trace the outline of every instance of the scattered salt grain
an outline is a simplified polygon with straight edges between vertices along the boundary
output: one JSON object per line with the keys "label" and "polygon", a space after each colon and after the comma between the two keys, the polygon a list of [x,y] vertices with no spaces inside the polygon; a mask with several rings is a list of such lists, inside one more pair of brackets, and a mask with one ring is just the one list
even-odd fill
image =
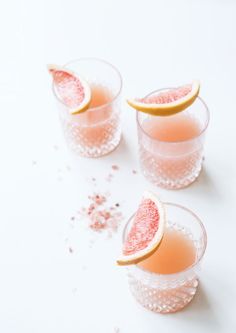
{"label": "scattered salt grain", "polygon": [[119,166],[117,165],[112,165],[112,169],[116,171],[119,170]]}
{"label": "scattered salt grain", "polygon": [[117,230],[122,219],[122,213],[117,210],[120,206],[119,202],[114,205],[108,205],[108,201],[107,197],[109,196],[108,192],[106,195],[98,193],[88,196],[89,202],[88,207],[82,207],[78,214],[87,219],[89,228],[96,232],[100,232],[104,230],[108,231],[110,235]]}
{"label": "scattered salt grain", "polygon": [[97,205],[101,205],[107,201],[106,197],[103,195],[99,194],[95,194],[91,196],[88,196],[88,198],[92,201],[92,205],[97,204]]}

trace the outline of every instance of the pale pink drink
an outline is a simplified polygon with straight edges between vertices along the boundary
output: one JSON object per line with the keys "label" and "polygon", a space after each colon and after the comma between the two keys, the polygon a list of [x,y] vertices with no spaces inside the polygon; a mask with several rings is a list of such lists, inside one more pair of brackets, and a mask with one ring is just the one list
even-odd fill
{"label": "pale pink drink", "polygon": [[183,270],[192,265],[195,261],[196,254],[196,250],[193,242],[191,238],[183,232],[168,226],[166,230],[161,243],[157,251],[152,255],[146,259],[141,262],[138,266],[147,270],[151,272],[162,274],[168,274],[177,273]]}
{"label": "pale pink drink", "polygon": [[185,110],[174,115],[164,117],[148,115],[141,112],[137,112],[137,120],[139,144],[140,162],[143,173],[150,181],[159,186],[170,189],[176,189],[184,187],[193,182],[198,176],[202,167],[204,138],[209,119],[209,113],[206,105],[199,96],[192,105]]}
{"label": "pale pink drink", "polygon": [[122,80],[120,74],[116,68],[102,60],[89,58],[87,59],[82,59],[68,63],[65,67],[87,80],[91,88],[92,98],[89,109],[82,113],[74,115],[70,114],[68,106],[59,98],[54,87],[54,92],[59,102],[60,112],[60,116],[66,140],[70,149],[77,154],[87,157],[98,157],[107,154],[116,148],[120,142],[121,136],[120,111],[120,96],[122,85]]}
{"label": "pale pink drink", "polygon": [[[164,313],[169,313],[179,311],[191,301],[197,290],[198,283],[199,265],[205,251],[207,241],[205,229],[203,225],[197,216],[187,209],[178,205],[166,203],[167,217],[168,221],[166,230],[159,248],[148,258],[135,265],[127,267],[130,287],[132,293],[139,303],[145,307],[155,312]],[[128,224],[125,230],[124,237],[130,225]]]}

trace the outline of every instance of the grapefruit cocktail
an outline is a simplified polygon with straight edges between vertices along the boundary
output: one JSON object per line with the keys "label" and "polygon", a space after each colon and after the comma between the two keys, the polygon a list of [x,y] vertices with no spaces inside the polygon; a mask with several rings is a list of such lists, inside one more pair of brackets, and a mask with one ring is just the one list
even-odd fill
{"label": "grapefruit cocktail", "polygon": [[129,104],[137,109],[137,122],[140,162],[143,173],[146,178],[155,184],[162,187],[170,189],[176,189],[185,187],[193,182],[199,175],[202,167],[204,139],[209,120],[209,114],[207,106],[204,102],[198,95],[200,86],[196,81],[192,84],[186,85],[179,88],[169,89],[165,89],[153,92],[144,98],[139,100],[128,100]]}
{"label": "grapefruit cocktail", "polygon": [[160,205],[160,201],[154,194],[147,192],[143,197],[138,209],[128,222],[124,230],[122,254],[117,261],[118,265],[127,265],[130,289],[135,298],[146,308],[155,312],[164,313],[169,313],[179,311],[189,303],[193,298],[197,290],[198,284],[199,266],[206,249],[207,239],[205,228],[197,216],[189,210],[179,205],[168,203]]}
{"label": "grapefruit cocktail", "polygon": [[53,76],[53,90],[59,105],[60,113],[60,117],[66,140],[70,149],[74,152],[82,156],[89,157],[98,157],[107,154],[116,148],[120,141],[121,136],[120,113],[120,95],[122,86],[122,82],[120,74],[115,67],[102,60],[90,58],[74,61],[69,63],[58,71],[53,67],[48,69]]}

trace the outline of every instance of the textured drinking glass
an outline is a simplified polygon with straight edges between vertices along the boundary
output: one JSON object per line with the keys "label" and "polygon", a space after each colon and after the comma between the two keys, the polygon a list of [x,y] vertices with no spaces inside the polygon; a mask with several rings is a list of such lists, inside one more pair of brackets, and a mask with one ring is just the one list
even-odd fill
{"label": "textured drinking glass", "polygon": [[[203,155],[203,148],[206,130],[209,122],[209,113],[206,103],[198,96],[194,103],[185,110],[172,116],[162,117],[150,115],[137,111],[137,122],[140,162],[142,171],[145,177],[153,183],[158,186],[169,189],[177,189],[185,187],[192,183],[199,175],[202,167]],[[158,92],[156,91],[150,94],[151,95]]]}
{"label": "textured drinking glass", "polygon": [[[198,283],[198,276],[200,267],[200,263],[204,255],[207,243],[207,238],[205,229],[199,218],[189,210],[179,205],[170,203],[165,203],[165,206],[167,214],[167,229],[180,231],[192,241],[194,245],[196,253],[195,260],[192,265],[188,267],[184,270],[173,274],[159,274],[151,272],[137,265],[127,266],[129,284],[132,294],[139,303],[146,308],[155,312],[162,313],[170,313],[178,311],[185,307],[192,299],[197,291]],[[123,239],[124,241],[130,226],[131,217],[125,227],[123,235]]]}
{"label": "textured drinking glass", "polygon": [[67,105],[59,98],[53,85],[53,90],[59,105],[60,113],[60,117],[66,140],[69,147],[75,153],[85,157],[100,157],[114,150],[119,144],[121,137],[120,108],[120,98],[122,86],[122,79],[120,74],[114,66],[102,60],[90,58],[85,58],[69,62],[65,67],[77,73],[87,80],[92,90],[92,100],[90,108],[81,114],[71,115]]}

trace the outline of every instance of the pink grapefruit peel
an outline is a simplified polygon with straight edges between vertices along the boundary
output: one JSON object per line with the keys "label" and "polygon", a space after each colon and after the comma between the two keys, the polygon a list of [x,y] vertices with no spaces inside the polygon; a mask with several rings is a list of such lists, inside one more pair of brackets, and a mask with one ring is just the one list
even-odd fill
{"label": "pink grapefruit peel", "polygon": [[116,262],[120,265],[125,265],[136,264],[141,261],[148,257],[157,250],[162,240],[164,232],[165,224],[165,212],[164,207],[160,200],[156,196],[150,192],[145,192],[141,203],[138,208],[138,209],[131,222],[132,224],[130,229],[127,235],[123,245],[122,254]]}
{"label": "pink grapefruit peel", "polygon": [[91,100],[91,90],[88,83],[85,80],[66,68],[54,65],[48,65],[48,72],[52,75],[55,89],[55,91],[61,101],[68,106],[71,114],[77,114],[86,111],[89,107]]}
{"label": "pink grapefruit peel", "polygon": [[137,110],[156,116],[169,116],[175,114],[184,110],[192,104],[198,96],[200,88],[200,84],[198,80],[194,80],[191,84],[187,84],[180,87],[167,90],[160,92],[155,93],[144,98],[140,98],[128,99],[127,102],[129,105]]}

